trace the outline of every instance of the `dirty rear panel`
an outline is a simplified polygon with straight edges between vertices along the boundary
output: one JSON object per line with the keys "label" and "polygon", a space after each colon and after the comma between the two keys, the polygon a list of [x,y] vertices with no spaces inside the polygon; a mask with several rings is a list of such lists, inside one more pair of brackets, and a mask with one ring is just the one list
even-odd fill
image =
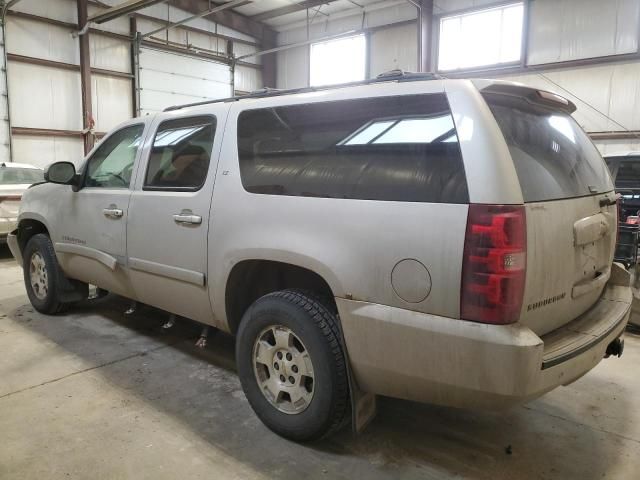
{"label": "dirty rear panel", "polygon": [[525,204],[527,223],[527,265],[526,284],[520,321],[541,336],[571,321],[586,311],[598,300],[609,277],[615,247],[616,217],[615,195],[607,168],[597,149],[571,116],[569,109],[562,105],[555,106],[544,99],[539,103],[536,96],[529,93],[524,96],[516,89],[488,88],[483,94],[503,134],[515,166]]}

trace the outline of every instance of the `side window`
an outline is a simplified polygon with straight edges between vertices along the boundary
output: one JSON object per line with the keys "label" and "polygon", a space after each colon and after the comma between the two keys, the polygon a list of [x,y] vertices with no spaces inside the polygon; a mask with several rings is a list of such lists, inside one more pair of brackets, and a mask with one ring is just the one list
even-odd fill
{"label": "side window", "polygon": [[89,160],[86,168],[85,187],[116,188],[129,188],[134,163],[137,151],[141,143],[144,125],[140,124],[123,128],[106,138]]}
{"label": "side window", "polygon": [[183,118],[162,122],[156,132],[148,163],[144,186],[144,190],[162,190],[195,191],[201,188],[205,181],[209,166],[216,125],[215,118],[210,116]]}
{"label": "side window", "polygon": [[468,203],[467,185],[456,130],[445,94],[424,94],[325,102],[250,110],[241,113],[238,122],[238,145],[241,179],[244,187],[249,193],[351,199],[445,203]]}

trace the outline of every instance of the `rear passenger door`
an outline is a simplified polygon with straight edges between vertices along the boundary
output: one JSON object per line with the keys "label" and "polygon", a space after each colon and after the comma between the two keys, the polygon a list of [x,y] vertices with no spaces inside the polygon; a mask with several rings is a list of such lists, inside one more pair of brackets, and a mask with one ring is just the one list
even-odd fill
{"label": "rear passenger door", "polygon": [[127,228],[127,250],[132,286],[139,301],[203,322],[211,323],[211,307],[207,292],[207,246],[208,220],[222,128],[220,121],[221,115],[203,115],[179,117],[164,115],[157,119],[143,151],[145,161],[141,162],[135,189],[131,198]]}

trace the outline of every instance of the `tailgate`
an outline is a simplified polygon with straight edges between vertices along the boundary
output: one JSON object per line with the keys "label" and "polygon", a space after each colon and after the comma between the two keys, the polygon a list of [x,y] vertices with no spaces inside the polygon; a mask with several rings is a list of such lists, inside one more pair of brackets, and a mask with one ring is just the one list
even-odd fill
{"label": "tailgate", "polygon": [[527,269],[522,311],[520,321],[539,335],[543,335],[573,320],[589,309],[599,298],[609,278],[616,240],[616,207],[613,203],[614,193],[604,195],[526,204],[527,232]]}
{"label": "tailgate", "polygon": [[518,177],[525,206],[527,231],[527,258],[525,287],[520,321],[541,336],[571,322],[585,312],[597,302],[609,278],[615,247],[617,224],[617,211],[611,178],[604,160],[589,138],[571,116],[576,106],[557,95],[514,84],[492,84],[481,91],[497,122],[509,150]]}

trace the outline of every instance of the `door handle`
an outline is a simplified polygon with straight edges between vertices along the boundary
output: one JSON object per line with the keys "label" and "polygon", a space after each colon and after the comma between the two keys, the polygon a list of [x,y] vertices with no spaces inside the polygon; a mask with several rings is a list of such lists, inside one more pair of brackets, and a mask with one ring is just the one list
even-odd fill
{"label": "door handle", "polygon": [[187,224],[198,225],[202,223],[202,217],[198,215],[181,213],[182,214],[174,214],[173,217],[174,221],[179,224]]}
{"label": "door handle", "polygon": [[108,208],[103,209],[103,213],[106,217],[113,218],[121,218],[123,215],[123,211],[122,209],[114,208],[113,206]]}

